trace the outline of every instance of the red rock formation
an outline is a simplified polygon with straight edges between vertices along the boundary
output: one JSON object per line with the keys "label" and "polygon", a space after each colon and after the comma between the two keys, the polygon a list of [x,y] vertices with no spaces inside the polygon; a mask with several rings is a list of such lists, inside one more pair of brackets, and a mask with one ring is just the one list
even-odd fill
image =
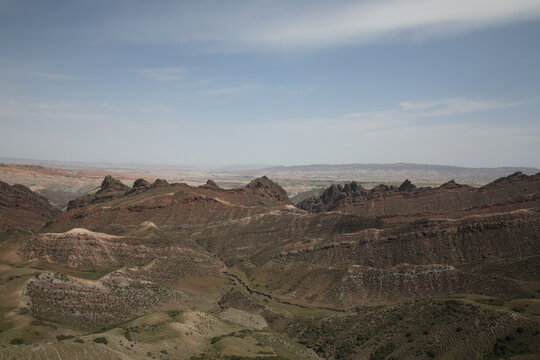
{"label": "red rock formation", "polygon": [[107,175],[104,179],[99,190],[94,194],[89,194],[70,201],[67,206],[67,210],[84,207],[88,205],[106,201],[116,198],[120,197],[130,190],[130,188],[118,180],[109,175]]}
{"label": "red rock formation", "polygon": [[289,203],[289,199],[285,190],[265,176],[255,179],[248,184],[244,189],[247,192],[252,192],[256,194],[261,196],[270,198],[278,201],[283,202]]}
{"label": "red rock formation", "polygon": [[333,185],[326,190],[320,197],[308,199],[298,204],[300,208],[314,212],[331,211],[343,211],[369,217],[407,217],[418,218],[435,215],[455,216],[478,212],[483,213],[492,210],[503,211],[540,206],[540,174],[528,176],[518,172],[507,177],[498,179],[491,183],[480,188],[476,188],[465,185],[461,185],[452,180],[436,188],[417,188],[407,180],[398,188],[391,186],[379,185],[370,190],[364,189],[355,183],[348,184],[344,187]]}
{"label": "red rock formation", "polygon": [[208,186],[194,187],[184,184],[163,184],[145,189],[123,193],[115,192],[113,197],[107,198],[113,202],[96,198],[86,203],[80,203],[81,207],[71,207],[69,211],[54,219],[47,226],[47,231],[65,231],[78,227],[101,231],[122,231],[125,226],[135,226],[144,221],[149,220],[161,227],[172,228],[188,227],[197,224],[204,224],[216,222],[222,222],[267,211],[268,209],[290,204],[287,194],[280,186],[265,178],[261,178],[253,181],[245,187],[240,189],[222,189],[216,186]]}
{"label": "red rock formation", "polygon": [[18,184],[11,186],[8,184],[0,181],[0,231],[6,231],[10,229],[20,228],[34,231],[38,230],[49,220],[59,212],[51,206],[47,199],[33,192],[28,188],[22,185]]}

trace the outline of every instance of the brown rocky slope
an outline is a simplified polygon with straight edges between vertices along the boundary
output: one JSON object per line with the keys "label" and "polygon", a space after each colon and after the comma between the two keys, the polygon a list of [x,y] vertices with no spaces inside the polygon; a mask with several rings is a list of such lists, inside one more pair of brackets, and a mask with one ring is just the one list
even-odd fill
{"label": "brown rocky slope", "polygon": [[[223,189],[211,181],[199,187],[157,181],[153,184],[140,179],[129,189],[108,177],[98,192],[71,206],[70,210],[51,219],[38,235],[28,236],[17,252],[25,261],[7,271],[12,272],[28,267],[28,278],[19,284],[32,317],[73,328],[96,331],[109,328],[107,337],[116,333],[130,341],[121,323],[153,311],[171,311],[171,316],[188,307],[250,327],[247,320],[261,318],[272,338],[281,333],[325,359],[442,358],[448,359],[509,357],[513,355],[533,356],[539,352],[540,314],[536,298],[540,292],[540,214],[538,200],[538,175],[528,176],[516,173],[478,189],[449,182],[435,189],[416,187],[407,180],[399,188],[381,185],[368,192],[355,183],[330,187],[320,199],[308,201],[305,211],[292,206],[282,188],[264,176],[239,189]],[[233,334],[206,340],[199,348],[200,358],[221,359],[247,344],[226,347],[246,337],[247,328],[235,339]],[[279,346],[272,345],[273,352],[254,352],[245,356],[267,355],[271,358],[305,358],[277,351]],[[146,347],[153,341],[143,340],[158,329],[154,325],[135,328]],[[179,337],[175,334],[166,350],[171,352]],[[6,326],[3,338],[19,330]],[[191,341],[193,333],[182,331],[182,336]],[[166,351],[156,355],[166,358]],[[254,335],[263,333],[252,329]]]}
{"label": "brown rocky slope", "polygon": [[156,181],[153,185],[149,186],[140,181],[136,181],[133,189],[115,188],[111,191],[106,185],[112,182],[108,176],[99,192],[93,197],[89,196],[70,203],[69,210],[46,224],[46,231],[55,232],[64,232],[76,227],[112,233],[122,233],[128,227],[138,226],[142,221],[150,221],[163,229],[177,229],[215,222],[221,222],[265,212],[270,208],[282,207],[291,204],[285,192],[281,187],[265,177],[256,179],[241,189],[227,189],[206,185],[195,187],[184,184],[169,184],[164,181]]}
{"label": "brown rocky slope", "polygon": [[12,186],[4,182],[0,181],[0,232],[5,232],[16,229],[35,231],[39,230],[46,222],[58,214],[58,211],[52,207],[48,200],[41,196],[36,194],[26,187],[22,185],[16,184]]}
{"label": "brown rocky slope", "polygon": [[298,207],[312,212],[331,211],[343,211],[369,217],[380,217],[410,220],[414,218],[440,215],[457,217],[473,213],[484,213],[496,211],[505,211],[524,208],[531,208],[540,206],[540,173],[535,175],[527,175],[517,172],[511,175],[496,180],[480,188],[457,184],[452,180],[436,188],[417,188],[407,180],[399,187],[380,185],[370,190],[366,190],[356,182],[343,185],[332,185],[319,197],[307,199],[299,204]]}

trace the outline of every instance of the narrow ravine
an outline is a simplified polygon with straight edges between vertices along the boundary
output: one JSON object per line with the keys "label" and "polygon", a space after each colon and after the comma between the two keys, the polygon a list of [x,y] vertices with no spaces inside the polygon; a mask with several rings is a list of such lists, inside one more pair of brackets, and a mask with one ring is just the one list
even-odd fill
{"label": "narrow ravine", "polygon": [[326,310],[331,311],[345,313],[346,311],[342,309],[338,309],[330,307],[318,306],[312,305],[314,306],[309,306],[288,302],[290,301],[283,300],[266,293],[250,288],[245,282],[236,275],[231,273],[227,271],[222,272],[228,276],[230,281],[238,284],[243,287],[251,294],[259,295],[274,301],[281,304],[297,307],[303,309],[309,309],[314,308],[322,310]]}

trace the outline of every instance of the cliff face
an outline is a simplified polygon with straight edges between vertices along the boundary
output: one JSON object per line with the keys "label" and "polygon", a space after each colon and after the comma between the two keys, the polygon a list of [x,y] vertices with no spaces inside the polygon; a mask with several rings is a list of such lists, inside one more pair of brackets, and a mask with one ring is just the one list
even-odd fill
{"label": "cliff face", "polygon": [[50,219],[59,213],[45,198],[35,193],[28,188],[22,185],[16,184],[12,186],[6,183],[0,181],[0,231],[5,231],[18,228],[34,231],[38,230]]}
{"label": "cliff face", "polygon": [[475,188],[450,181],[436,188],[416,188],[408,179],[398,188],[392,186],[380,185],[370,190],[366,190],[354,182],[344,186],[333,185],[326,190],[320,197],[308,199],[300,203],[297,207],[313,212],[334,211],[338,210],[371,217],[422,217],[435,215],[456,216],[465,215],[469,213],[483,213],[493,211],[506,211],[516,209],[537,207],[540,203],[540,174],[528,176],[518,172],[511,175],[497,180],[480,188]]}

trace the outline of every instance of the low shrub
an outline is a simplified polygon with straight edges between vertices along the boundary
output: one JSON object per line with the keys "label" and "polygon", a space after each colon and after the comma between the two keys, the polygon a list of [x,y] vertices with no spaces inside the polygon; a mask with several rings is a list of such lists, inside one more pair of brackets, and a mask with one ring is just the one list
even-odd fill
{"label": "low shrub", "polygon": [[93,339],[94,343],[108,344],[108,342],[107,338],[103,337],[97,337]]}

